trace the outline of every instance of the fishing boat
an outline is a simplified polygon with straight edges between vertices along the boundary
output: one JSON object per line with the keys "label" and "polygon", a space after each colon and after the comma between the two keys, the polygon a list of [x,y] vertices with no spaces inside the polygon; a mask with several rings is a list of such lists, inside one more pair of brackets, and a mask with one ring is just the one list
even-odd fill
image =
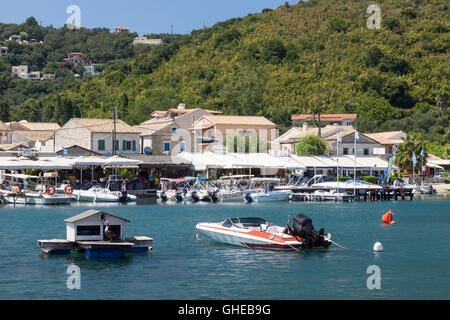
{"label": "fishing boat", "polygon": [[66,205],[71,203],[72,197],[70,194],[57,194],[55,185],[57,184],[50,181],[57,178],[57,173],[53,172],[47,172],[41,176],[37,176],[22,174],[1,174],[5,177],[11,179],[11,182],[7,181],[3,182],[0,188],[0,193],[3,197],[6,203],[17,205]]}
{"label": "fishing boat", "polygon": [[71,252],[84,253],[87,259],[100,258],[122,258],[126,252],[130,252],[134,253],[145,252],[152,249],[153,238],[141,236],[137,237],[126,237],[126,224],[130,222],[129,220],[104,212],[97,210],[89,210],[67,219],[63,221],[66,223],[66,239],[38,240],[38,244],[43,252],[50,255],[57,255],[70,254]]}
{"label": "fishing boat", "polygon": [[252,191],[246,192],[243,196],[246,201],[250,203],[255,202],[285,201],[287,201],[289,197],[293,192],[290,190],[275,190],[274,185],[280,184],[280,179],[276,178],[251,178],[251,187]]}
{"label": "fishing boat", "polygon": [[328,248],[331,244],[331,234],[324,234],[324,228],[316,232],[310,218],[301,214],[294,217],[292,228],[288,223],[286,227],[275,225],[271,222],[265,219],[255,217],[245,218],[229,218],[224,221],[217,223],[200,223],[196,225],[196,229],[200,232],[219,242],[239,246],[250,248],[289,250],[297,250],[300,248]]}

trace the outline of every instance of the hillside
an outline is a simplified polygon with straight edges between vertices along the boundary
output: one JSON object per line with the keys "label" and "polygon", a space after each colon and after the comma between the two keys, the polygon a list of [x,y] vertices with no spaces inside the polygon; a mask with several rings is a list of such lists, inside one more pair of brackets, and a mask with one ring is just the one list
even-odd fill
{"label": "hillside", "polygon": [[227,114],[264,115],[283,128],[289,127],[292,113],[308,113],[318,109],[324,112],[356,112],[360,115],[356,126],[363,131],[400,130],[419,132],[427,139],[441,146],[450,143],[448,106],[450,88],[449,81],[450,65],[449,61],[450,33],[448,1],[444,0],[377,1],[382,11],[382,26],[380,30],[368,29],[366,10],[372,1],[334,0],[311,0],[294,5],[284,5],[275,10],[263,9],[263,13],[221,22],[210,28],[198,30],[138,57],[113,63],[101,76],[78,83],[70,89],[35,100],[26,101],[11,112],[12,117],[17,119],[27,116],[32,120],[55,121],[62,123],[75,114],[87,117],[111,117],[112,106],[117,106],[122,119],[132,124],[146,120],[154,109],[166,109],[182,102],[188,106],[220,110]]}

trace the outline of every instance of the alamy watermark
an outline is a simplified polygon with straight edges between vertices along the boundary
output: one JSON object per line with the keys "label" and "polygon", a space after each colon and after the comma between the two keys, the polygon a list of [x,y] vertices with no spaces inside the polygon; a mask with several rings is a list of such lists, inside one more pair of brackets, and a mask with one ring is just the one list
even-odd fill
{"label": "alamy watermark", "polygon": [[80,268],[76,265],[74,264],[70,264],[67,268],[66,274],[69,275],[66,282],[67,285],[67,289],[71,290],[76,289],[78,290],[81,289],[81,272]]}
{"label": "alamy watermark", "polygon": [[366,283],[369,290],[373,290],[375,289],[380,290],[381,288],[381,270],[379,266],[375,265],[372,265],[367,268],[366,272],[367,274],[371,274],[368,278]]}
{"label": "alamy watermark", "polygon": [[381,10],[379,6],[374,4],[368,7],[366,13],[366,14],[371,16],[367,19],[367,28],[372,29],[380,29],[381,27]]}
{"label": "alamy watermark", "polygon": [[67,28],[72,29],[80,29],[81,27],[81,10],[79,6],[77,5],[71,5],[67,7],[66,12],[66,13],[70,15],[66,20],[66,24]]}

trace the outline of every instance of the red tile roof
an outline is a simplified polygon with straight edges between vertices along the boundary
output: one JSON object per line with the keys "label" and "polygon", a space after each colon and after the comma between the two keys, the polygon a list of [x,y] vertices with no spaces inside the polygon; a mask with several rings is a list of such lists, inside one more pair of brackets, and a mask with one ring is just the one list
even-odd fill
{"label": "red tile roof", "polygon": [[[357,114],[321,114],[320,117],[321,121],[341,121],[345,119],[351,119],[353,120],[357,118]],[[309,115],[292,115],[292,120],[310,120],[314,119],[312,114],[307,114]],[[316,119],[318,119],[317,117],[316,115]]]}

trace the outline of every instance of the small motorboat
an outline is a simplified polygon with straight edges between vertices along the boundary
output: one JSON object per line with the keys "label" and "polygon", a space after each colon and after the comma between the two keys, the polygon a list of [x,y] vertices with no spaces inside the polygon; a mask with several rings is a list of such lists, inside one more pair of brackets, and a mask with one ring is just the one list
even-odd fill
{"label": "small motorboat", "polygon": [[280,179],[276,178],[252,178],[251,181],[252,183],[250,188],[254,191],[247,191],[243,196],[244,200],[250,203],[255,202],[283,201],[288,201],[289,197],[293,192],[290,190],[275,190],[275,185],[280,184]]}
{"label": "small motorboat", "polygon": [[222,222],[216,223],[201,223],[197,224],[196,229],[200,232],[219,242],[250,248],[275,249],[284,250],[298,250],[298,248],[328,248],[332,243],[330,234],[324,234],[324,228],[316,232],[310,218],[301,214],[294,217],[292,228],[288,224],[285,228],[274,224],[264,219],[252,217],[248,218],[229,218]]}
{"label": "small motorboat", "polygon": [[137,197],[133,195],[128,194],[126,190],[118,191],[111,191],[108,187],[104,188],[98,186],[94,186],[87,190],[73,190],[72,196],[75,200],[79,201],[98,202],[132,202],[137,201]]}

